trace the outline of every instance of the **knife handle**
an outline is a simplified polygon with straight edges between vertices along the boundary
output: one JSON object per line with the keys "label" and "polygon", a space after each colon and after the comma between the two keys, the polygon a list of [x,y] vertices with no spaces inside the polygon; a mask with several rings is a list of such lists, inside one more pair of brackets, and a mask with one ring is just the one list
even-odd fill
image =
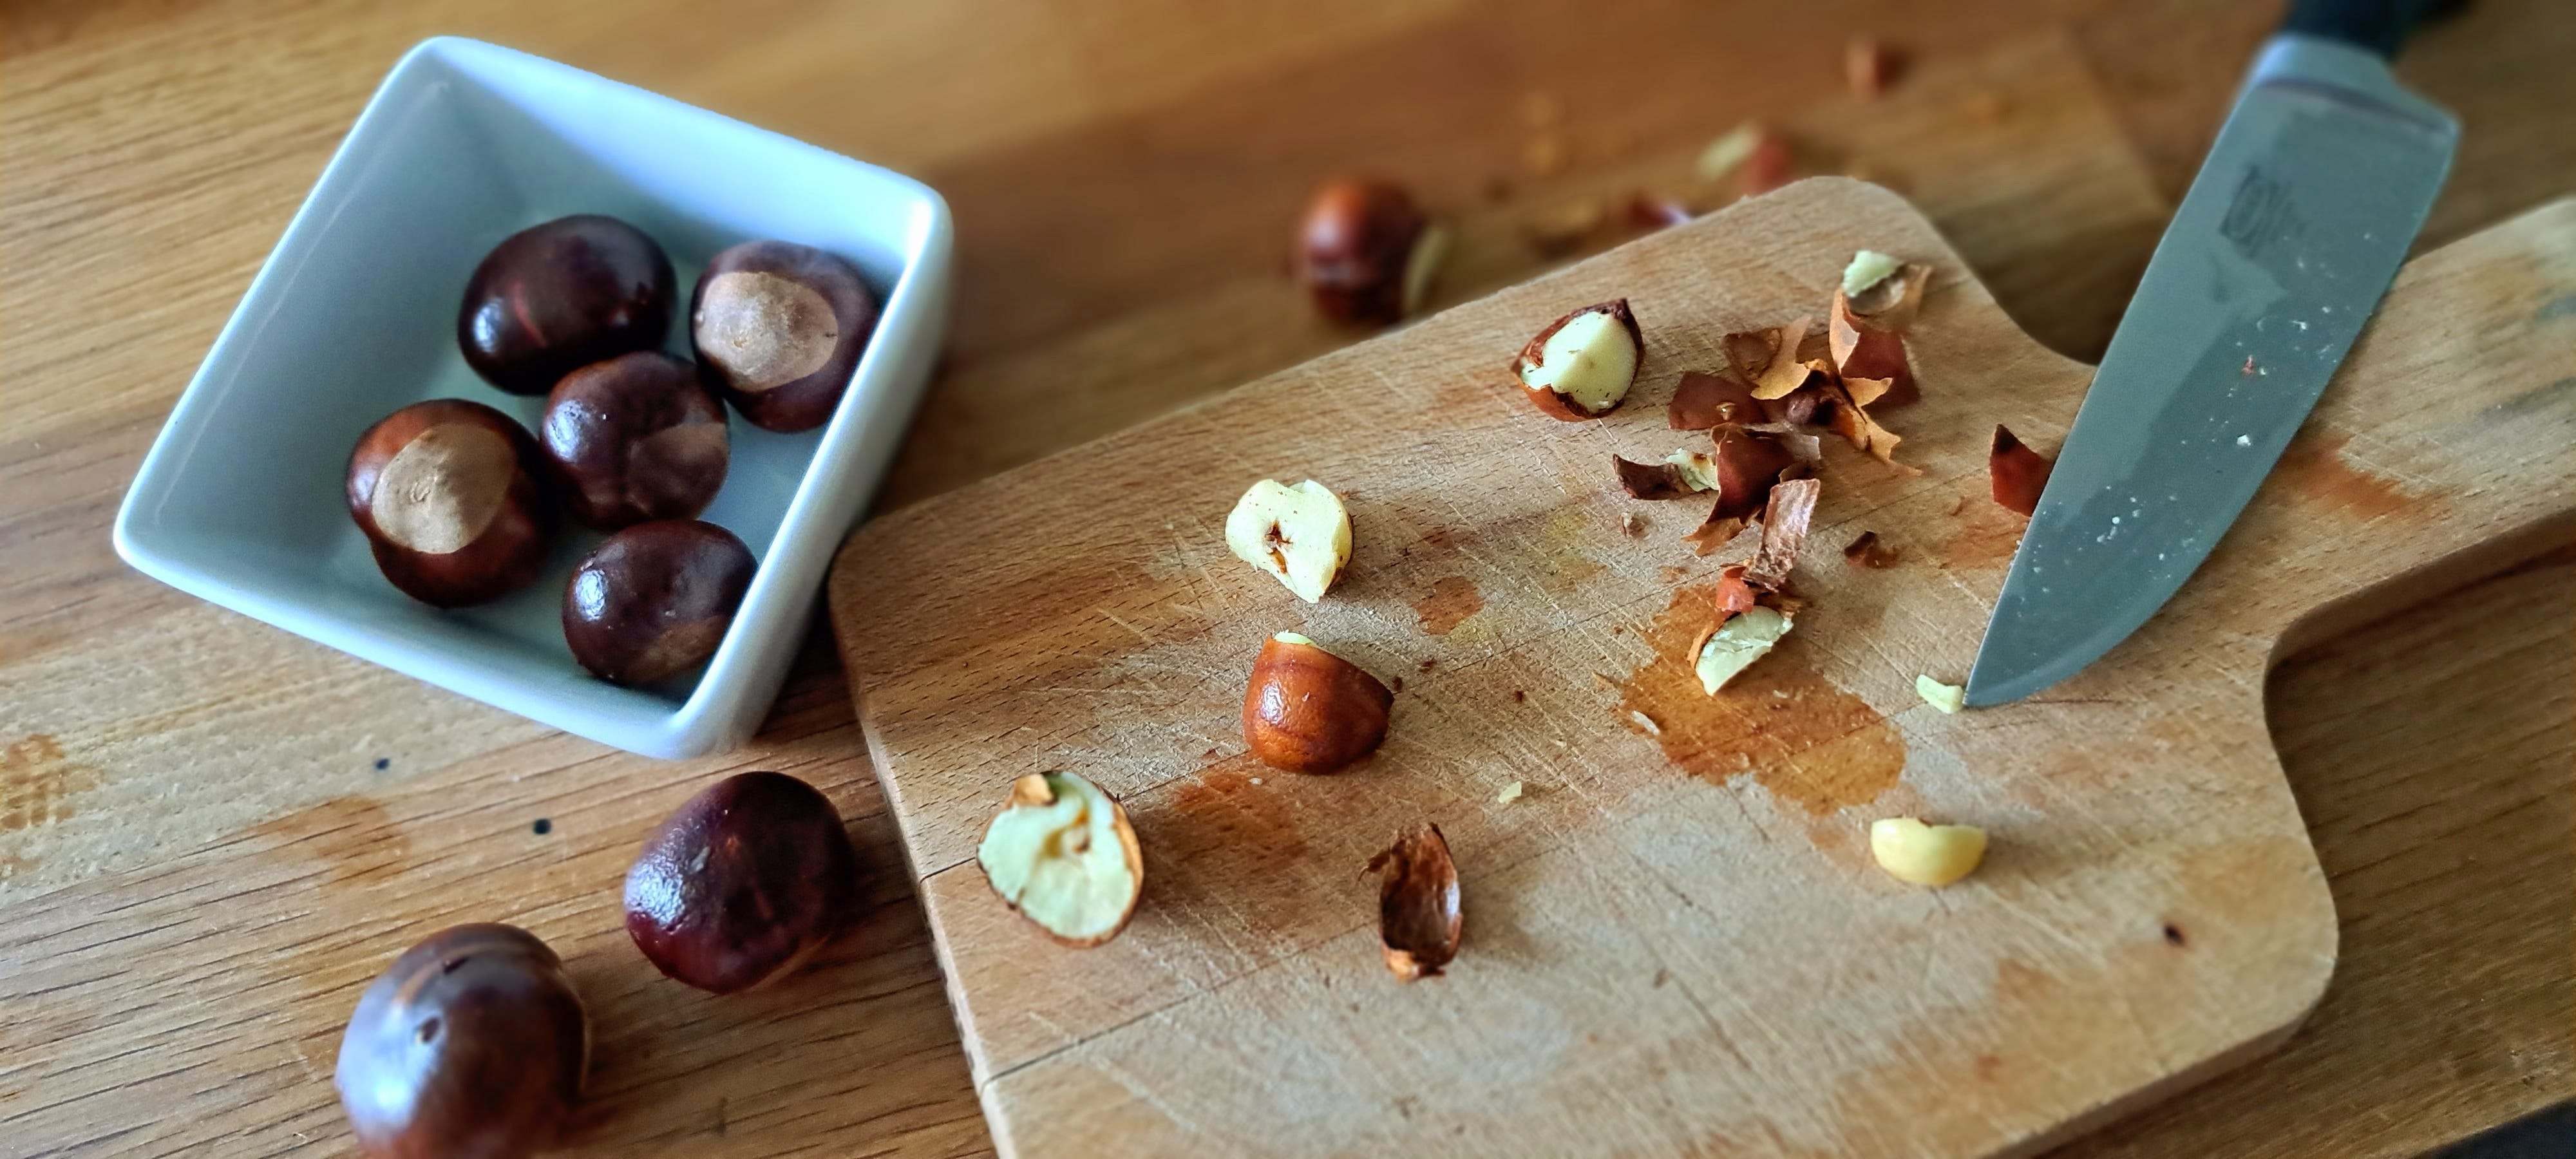
{"label": "knife handle", "polygon": [[2417,26],[2429,20],[2453,14],[2467,6],[2467,0],[2293,0],[2281,31],[2331,39],[2357,47],[2385,58],[2393,58],[2400,44]]}

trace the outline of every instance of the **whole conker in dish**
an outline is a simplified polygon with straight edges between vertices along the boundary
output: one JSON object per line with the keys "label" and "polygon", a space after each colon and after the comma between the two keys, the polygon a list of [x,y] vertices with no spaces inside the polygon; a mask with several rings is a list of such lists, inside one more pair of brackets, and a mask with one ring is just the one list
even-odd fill
{"label": "whole conker in dish", "polygon": [[484,603],[535,581],[545,561],[553,534],[553,518],[534,470],[542,460],[534,441],[516,421],[489,406],[462,400],[432,400],[403,408],[366,430],[353,451],[346,479],[346,499],[353,519],[368,537],[379,569],[396,587],[420,601],[443,608]]}
{"label": "whole conker in dish", "polygon": [[729,777],[694,796],[658,827],[627,874],[624,890],[625,927],[640,951],[667,977],[710,992],[730,994],[793,971],[837,933],[855,897],[856,856],[837,811],[822,793],[795,777],[761,770]]}
{"label": "whole conker in dish", "polygon": [[504,240],[481,261],[467,285],[457,323],[458,341],[469,365],[487,381],[514,394],[543,395],[572,370],[621,354],[660,347],[668,332],[676,290],[675,272],[665,252],[645,233],[614,217],[586,214],[561,218],[528,228]]}
{"label": "whole conker in dish", "polygon": [[566,510],[578,524],[608,532],[650,520],[694,518],[710,504],[724,481],[729,463],[729,442],[723,405],[702,385],[690,363],[656,351],[639,351],[592,364],[565,375],[552,391],[537,435],[550,461]]}
{"label": "whole conker in dish", "polygon": [[768,240],[738,244],[717,254],[695,286],[690,309],[692,340],[705,379],[748,421],[767,430],[796,433],[828,422],[850,381],[878,316],[878,302],[853,264],[831,253],[794,243]]}
{"label": "whole conker in dish", "polygon": [[708,659],[718,649],[757,567],[749,549],[725,528],[695,520],[665,520],[638,524],[615,533],[581,561],[568,582],[562,616],[567,644],[578,662],[604,680],[623,685],[651,684],[681,673]]}
{"label": "whole conker in dish", "polygon": [[443,930],[407,950],[363,992],[340,1043],[334,1083],[358,1141],[367,1153],[387,1159],[511,1159],[541,1152],[556,1141],[580,1096],[588,1060],[589,1038],[584,1008],[556,954],[532,933],[504,924],[470,924]]}

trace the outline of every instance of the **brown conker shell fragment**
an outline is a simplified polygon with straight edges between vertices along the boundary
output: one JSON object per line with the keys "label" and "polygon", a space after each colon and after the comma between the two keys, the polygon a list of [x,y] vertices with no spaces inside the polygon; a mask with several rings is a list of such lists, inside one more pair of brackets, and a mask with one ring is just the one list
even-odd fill
{"label": "brown conker shell fragment", "polygon": [[1991,490],[1994,500],[2002,506],[2025,516],[2033,515],[2054,463],[2023,443],[2000,423],[1995,429],[1989,460]]}
{"label": "brown conker shell fragment", "polygon": [[1328,774],[1341,771],[1373,753],[1385,737],[1393,693],[1367,671],[1313,644],[1274,639],[1266,640],[1257,658],[1242,707],[1243,734],[1250,753],[1270,767],[1299,773]]}
{"label": "brown conker shell fragment", "polygon": [[1407,982],[1438,974],[1456,957],[1464,929],[1458,874],[1445,838],[1437,826],[1427,823],[1398,833],[1390,846],[1371,859],[1366,871],[1381,874],[1380,919],[1382,954],[1385,965],[1398,979]]}

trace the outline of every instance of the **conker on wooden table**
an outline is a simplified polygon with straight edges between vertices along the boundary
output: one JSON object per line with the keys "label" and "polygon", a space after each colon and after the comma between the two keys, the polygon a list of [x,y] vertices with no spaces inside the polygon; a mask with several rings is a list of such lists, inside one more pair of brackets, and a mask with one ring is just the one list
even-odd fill
{"label": "conker on wooden table", "polygon": [[791,775],[762,771],[730,776],[689,799],[651,835],[624,881],[625,926],[640,951],[666,976],[709,992],[728,993],[750,988],[794,970],[838,933],[855,897],[857,860],[838,813],[822,793]]}
{"label": "conker on wooden table", "polygon": [[421,602],[444,608],[483,603],[534,582],[544,564],[554,531],[554,520],[534,471],[541,458],[533,439],[515,420],[490,407],[464,400],[432,400],[402,408],[365,431],[352,453],[345,484],[349,513],[369,539],[378,567],[393,585]]}
{"label": "conker on wooden table", "polygon": [[654,351],[638,351],[586,366],[564,376],[551,392],[537,435],[551,463],[567,511],[577,523],[609,532],[649,520],[694,518],[710,504],[724,481],[729,463],[729,442],[723,405],[699,382],[691,363]]}
{"label": "conker on wooden table", "polygon": [[797,432],[825,425],[842,398],[877,320],[879,305],[856,266],[836,255],[792,242],[765,240],[738,244],[717,254],[695,286],[690,309],[692,341],[703,377],[750,423],[771,431]]}
{"label": "conker on wooden table", "polygon": [[443,930],[407,950],[363,992],[340,1043],[334,1083],[361,1147],[381,1159],[514,1159],[539,1152],[556,1142],[580,1096],[588,1060],[589,1038],[584,1007],[552,949],[523,929],[501,924],[470,924]]}
{"label": "conker on wooden table", "polygon": [[566,641],[576,660],[600,678],[622,685],[649,684],[674,676],[708,659],[716,651],[752,579],[757,564],[748,548],[725,528],[696,520],[665,520],[636,524],[612,535],[578,564],[567,586],[562,616]]}
{"label": "conker on wooden table", "polygon": [[630,224],[605,215],[585,214],[561,218],[528,228],[502,241],[478,266],[467,285],[457,322],[458,340],[468,364],[487,381],[513,394],[542,395],[573,370],[617,355],[659,347],[668,333],[677,280],[667,255],[651,238]]}
{"label": "conker on wooden table", "polygon": [[1446,232],[1429,219],[1403,188],[1381,180],[1345,179],[1329,182],[1315,191],[1300,225],[1293,261],[1296,278],[1307,288],[1317,311],[1335,322],[1385,325],[1417,312],[1446,249]]}

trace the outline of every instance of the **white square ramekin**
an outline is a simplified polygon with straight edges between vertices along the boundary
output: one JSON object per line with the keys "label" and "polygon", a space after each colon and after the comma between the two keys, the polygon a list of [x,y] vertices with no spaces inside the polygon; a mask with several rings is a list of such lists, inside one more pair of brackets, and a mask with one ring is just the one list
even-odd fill
{"label": "white square ramekin", "polygon": [[[439,37],[410,50],[371,99],[182,395],[132,483],[113,529],[119,555],[144,573],[217,604],[542,723],[641,754],[677,758],[732,747],[758,727],[792,659],[830,557],[890,462],[937,355],[947,319],[953,226],[942,198],[914,180],[694,107],[533,56],[471,40]],[[396,408],[432,397],[472,398],[534,425],[544,402],[490,388],[465,365],[453,335],[464,284],[484,254],[508,234],[560,215],[610,213],[643,228],[671,255],[683,294],[715,251],[739,241],[774,237],[823,248],[854,261],[883,299],[882,315],[837,414],[820,430],[781,436],[731,420],[731,470],[705,517],[750,545],[760,566],[728,634],[703,670],[656,688],[620,688],[592,678],[572,660],[559,624],[564,577],[599,536],[569,528],[543,580],[494,604],[444,613],[408,599],[382,578],[341,497],[348,456],[361,431]],[[687,354],[686,324],[677,306],[668,350]]]}

